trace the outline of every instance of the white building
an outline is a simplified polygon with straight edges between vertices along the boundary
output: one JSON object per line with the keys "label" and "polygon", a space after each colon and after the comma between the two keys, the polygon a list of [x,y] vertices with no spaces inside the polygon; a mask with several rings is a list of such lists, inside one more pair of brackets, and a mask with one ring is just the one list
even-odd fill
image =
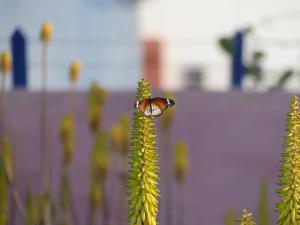
{"label": "white building", "polygon": [[[269,86],[277,79],[280,72],[289,67],[299,71],[300,49],[300,0],[225,0],[221,1],[213,0],[206,1],[192,0],[142,0],[137,8],[119,2],[131,0],[68,0],[64,1],[56,0],[41,1],[35,0],[0,0],[0,51],[9,48],[9,37],[17,26],[21,27],[28,37],[29,43],[28,54],[29,74],[29,87],[33,90],[40,89],[40,60],[41,47],[38,37],[41,24],[47,19],[54,24],[54,35],[49,50],[49,88],[53,90],[65,89],[69,87],[68,80],[68,67],[70,62],[75,59],[81,59],[83,66],[83,72],[80,82],[80,89],[86,89],[94,79],[109,89],[118,90],[134,89],[137,81],[142,75],[142,61],[141,40],[150,39],[156,39],[162,42],[163,49],[162,54],[163,64],[161,82],[163,88],[170,89],[179,89],[185,87],[186,71],[190,68],[200,68],[203,73],[203,88],[210,90],[227,90],[230,86],[230,59],[218,48],[217,39],[223,35],[232,35],[236,30],[249,26],[254,27],[254,33],[246,46],[248,52],[258,47],[266,52],[266,59],[264,63],[267,78],[263,81],[265,86]],[[299,88],[300,80],[295,76],[289,83],[289,89]]]}
{"label": "white building", "polygon": [[[139,27],[143,38],[156,38],[162,40],[164,44],[164,66],[163,71],[162,86],[166,88],[179,89],[184,85],[184,76],[186,68],[190,67],[199,66],[204,72],[203,84],[204,88],[211,90],[227,90],[230,86],[230,59],[217,47],[217,40],[223,35],[231,35],[239,29],[249,26],[254,27],[254,34],[247,40],[246,52],[258,48],[264,50],[266,54],[266,58],[264,62],[264,68],[266,72],[266,78],[263,83],[263,86],[269,86],[277,80],[280,72],[289,67],[294,69],[300,71],[300,20],[300,2],[297,0],[227,0],[222,1],[216,0],[203,1],[195,0],[148,0],[148,2],[140,5],[139,12]],[[299,76],[294,76],[289,83],[288,88],[293,90],[300,87],[300,81]]]}

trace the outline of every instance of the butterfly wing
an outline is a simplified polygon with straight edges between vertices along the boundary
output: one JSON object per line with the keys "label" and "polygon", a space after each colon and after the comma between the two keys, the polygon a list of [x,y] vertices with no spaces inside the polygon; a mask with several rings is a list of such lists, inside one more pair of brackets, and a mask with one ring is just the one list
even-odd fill
{"label": "butterfly wing", "polygon": [[145,114],[147,116],[151,116],[151,112],[152,112],[151,110],[150,103],[149,99],[143,99],[139,101],[137,101],[135,102],[134,107],[135,108],[136,108],[141,112]]}
{"label": "butterfly wing", "polygon": [[167,105],[166,99],[165,98],[161,98],[157,97],[156,98],[152,98],[151,100],[152,116],[160,116],[168,106]]}

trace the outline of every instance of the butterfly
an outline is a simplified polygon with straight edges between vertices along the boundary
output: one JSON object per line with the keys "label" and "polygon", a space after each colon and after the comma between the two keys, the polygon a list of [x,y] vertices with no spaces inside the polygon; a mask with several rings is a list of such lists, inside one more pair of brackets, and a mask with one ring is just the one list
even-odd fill
{"label": "butterfly", "polygon": [[166,98],[156,97],[152,98],[149,98],[140,100],[135,102],[134,104],[134,108],[138,109],[140,112],[144,113],[144,115],[153,117],[157,117],[161,115],[167,108],[171,107],[176,104],[175,103],[174,100]]}

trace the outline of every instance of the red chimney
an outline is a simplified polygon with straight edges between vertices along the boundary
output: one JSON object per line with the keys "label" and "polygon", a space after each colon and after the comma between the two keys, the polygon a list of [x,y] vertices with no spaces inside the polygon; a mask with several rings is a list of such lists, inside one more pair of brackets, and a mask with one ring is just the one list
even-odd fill
{"label": "red chimney", "polygon": [[159,88],[160,86],[161,66],[161,45],[159,41],[154,39],[155,40],[145,40],[143,45],[144,47],[144,55],[143,53],[144,59],[143,63],[144,73],[144,78],[151,83],[152,87],[155,88]]}

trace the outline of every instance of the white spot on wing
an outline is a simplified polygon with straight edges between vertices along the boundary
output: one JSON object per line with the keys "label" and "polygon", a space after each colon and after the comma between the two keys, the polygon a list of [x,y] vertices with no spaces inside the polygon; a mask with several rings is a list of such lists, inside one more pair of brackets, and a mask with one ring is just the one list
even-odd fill
{"label": "white spot on wing", "polygon": [[145,110],[144,109],[144,114],[147,116],[151,116],[152,114],[150,106],[151,105],[147,106]]}
{"label": "white spot on wing", "polygon": [[167,106],[170,106],[171,104],[170,100],[168,99],[166,99],[167,103]]}
{"label": "white spot on wing", "polygon": [[156,105],[152,104],[152,116],[157,116],[161,114],[162,112],[162,110],[158,107]]}

